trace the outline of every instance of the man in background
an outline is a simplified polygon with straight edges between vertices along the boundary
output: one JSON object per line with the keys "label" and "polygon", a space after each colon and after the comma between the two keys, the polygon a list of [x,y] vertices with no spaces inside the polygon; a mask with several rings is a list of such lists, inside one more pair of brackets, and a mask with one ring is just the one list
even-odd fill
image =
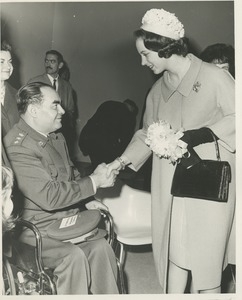
{"label": "man in background", "polygon": [[56,50],[50,50],[46,52],[44,64],[45,68],[45,73],[30,79],[28,83],[35,82],[40,82],[51,85],[56,90],[59,95],[61,99],[61,104],[65,111],[65,115],[63,116],[62,123],[62,127],[61,131],[65,137],[70,155],[73,159],[74,155],[74,144],[76,135],[75,134],[75,121],[76,117],[75,114],[76,110],[74,101],[73,96],[73,90],[71,84],[67,81],[62,78],[59,74],[64,67],[65,63],[62,54]]}

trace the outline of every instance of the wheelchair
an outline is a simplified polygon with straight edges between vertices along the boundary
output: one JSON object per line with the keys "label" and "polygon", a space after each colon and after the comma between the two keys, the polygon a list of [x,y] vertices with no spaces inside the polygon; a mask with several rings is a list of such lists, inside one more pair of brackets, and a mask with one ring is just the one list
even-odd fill
{"label": "wheelchair", "polygon": [[[35,247],[26,244],[19,241],[14,238],[14,232],[9,232],[12,236],[11,241],[11,254],[9,255],[3,252],[2,282],[2,295],[57,295],[56,286],[56,279],[53,273],[53,271],[45,266],[42,261],[42,239],[39,230],[35,225],[28,221],[19,219],[21,220],[17,220],[15,228],[18,229],[25,227],[33,231],[36,243]],[[102,217],[102,222],[101,226],[104,226],[107,233],[106,238],[110,245],[113,246],[114,240],[113,220],[111,215],[106,210],[100,210]]]}

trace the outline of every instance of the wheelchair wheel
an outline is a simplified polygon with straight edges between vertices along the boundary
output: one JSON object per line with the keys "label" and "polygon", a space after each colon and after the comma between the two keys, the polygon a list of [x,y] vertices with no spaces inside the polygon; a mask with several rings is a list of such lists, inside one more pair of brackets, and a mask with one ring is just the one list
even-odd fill
{"label": "wheelchair wheel", "polygon": [[5,295],[16,295],[16,289],[15,282],[13,274],[12,269],[8,260],[6,257],[3,257],[3,275],[2,279],[3,283],[2,294]]}

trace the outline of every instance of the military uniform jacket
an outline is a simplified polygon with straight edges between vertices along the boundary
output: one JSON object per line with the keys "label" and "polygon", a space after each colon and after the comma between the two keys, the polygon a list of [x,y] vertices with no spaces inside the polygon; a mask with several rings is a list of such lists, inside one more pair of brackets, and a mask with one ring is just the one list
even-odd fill
{"label": "military uniform jacket", "polygon": [[74,167],[70,159],[64,137],[61,133],[55,134],[53,133],[46,137],[32,129],[22,118],[9,132],[3,141],[15,175],[18,187],[23,197],[23,208],[22,215],[23,219],[33,222],[44,235],[48,225],[52,224],[53,221],[75,213],[77,209],[68,209],[68,207],[78,203],[82,200],[94,195],[94,191],[91,179],[89,177],[81,178],[79,173]]}

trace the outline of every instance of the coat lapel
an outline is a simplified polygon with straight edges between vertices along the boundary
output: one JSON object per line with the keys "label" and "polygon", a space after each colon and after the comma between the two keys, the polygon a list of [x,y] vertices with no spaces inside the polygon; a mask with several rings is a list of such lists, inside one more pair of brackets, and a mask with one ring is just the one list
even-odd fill
{"label": "coat lapel", "polygon": [[178,92],[182,95],[186,97],[188,97],[190,93],[195,87],[196,84],[198,84],[196,81],[200,71],[202,63],[202,61],[194,56],[193,54],[188,54],[188,57],[192,60],[191,65],[178,87],[176,89],[169,83],[168,78],[168,74],[166,71],[163,76],[164,80],[160,83],[162,84],[161,88],[161,92],[163,96],[164,101],[167,102],[173,94],[173,93],[177,91]]}

